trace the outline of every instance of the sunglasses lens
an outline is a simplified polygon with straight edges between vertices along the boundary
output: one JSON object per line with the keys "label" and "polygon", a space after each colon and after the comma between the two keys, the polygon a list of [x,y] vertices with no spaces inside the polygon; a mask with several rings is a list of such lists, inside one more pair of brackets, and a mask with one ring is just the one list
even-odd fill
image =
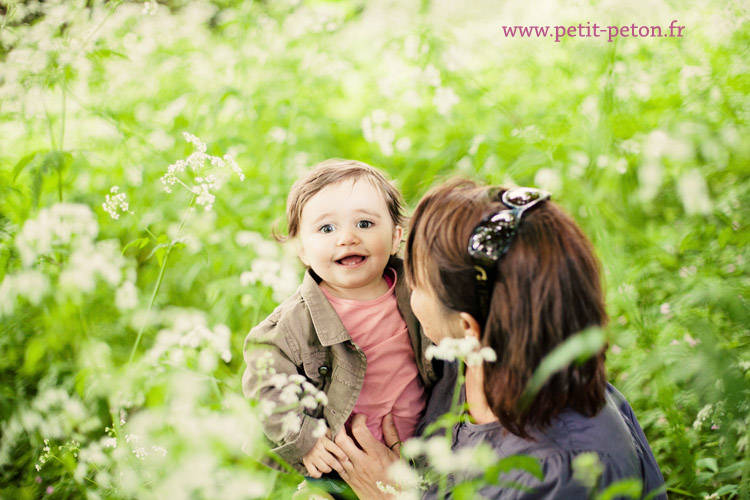
{"label": "sunglasses lens", "polygon": [[497,213],[489,219],[489,229],[492,230],[501,231],[502,229],[512,227],[516,223],[517,219],[516,214],[509,210],[505,210]]}
{"label": "sunglasses lens", "polygon": [[519,207],[526,205],[540,198],[541,194],[538,190],[525,189],[516,189],[510,190],[504,195],[505,200]]}
{"label": "sunglasses lens", "polygon": [[470,252],[473,256],[480,257],[485,257],[495,261],[502,254],[508,242],[509,237],[512,232],[513,224],[516,219],[512,212],[506,211],[497,214],[477,227],[470,238]]}

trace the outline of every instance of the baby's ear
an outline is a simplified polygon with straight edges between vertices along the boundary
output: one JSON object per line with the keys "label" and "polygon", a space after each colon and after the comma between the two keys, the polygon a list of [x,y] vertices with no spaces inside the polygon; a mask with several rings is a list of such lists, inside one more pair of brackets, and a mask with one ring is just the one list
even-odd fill
{"label": "baby's ear", "polygon": [[401,239],[404,231],[402,227],[397,224],[394,228],[393,235],[392,248],[391,255],[396,255],[399,251]]}
{"label": "baby's ear", "polygon": [[304,247],[300,239],[296,237],[291,243],[293,244],[297,254],[299,258],[306,267],[310,267],[306,255]]}

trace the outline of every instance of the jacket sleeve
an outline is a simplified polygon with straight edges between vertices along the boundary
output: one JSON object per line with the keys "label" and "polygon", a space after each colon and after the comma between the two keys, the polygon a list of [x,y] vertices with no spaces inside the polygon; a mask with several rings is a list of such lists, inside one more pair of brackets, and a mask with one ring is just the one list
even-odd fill
{"label": "jacket sleeve", "polygon": [[278,322],[279,318],[276,312],[260,324],[251,330],[245,341],[243,354],[246,366],[242,379],[243,394],[247,397],[257,401],[261,412],[261,420],[264,433],[275,446],[270,450],[301,473],[306,472],[301,458],[312,448],[316,441],[312,433],[318,424],[318,419],[306,414],[302,405],[288,403],[289,391],[285,393],[278,383],[280,377],[273,377],[278,374],[297,375],[302,371],[298,367],[302,365],[299,347],[285,330],[284,326]]}

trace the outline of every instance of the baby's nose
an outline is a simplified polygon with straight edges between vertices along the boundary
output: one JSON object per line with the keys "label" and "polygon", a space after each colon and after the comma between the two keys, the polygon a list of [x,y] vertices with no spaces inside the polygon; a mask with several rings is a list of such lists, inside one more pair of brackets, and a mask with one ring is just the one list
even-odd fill
{"label": "baby's nose", "polygon": [[359,242],[359,240],[354,232],[350,230],[344,230],[339,232],[339,245],[350,245],[355,244]]}

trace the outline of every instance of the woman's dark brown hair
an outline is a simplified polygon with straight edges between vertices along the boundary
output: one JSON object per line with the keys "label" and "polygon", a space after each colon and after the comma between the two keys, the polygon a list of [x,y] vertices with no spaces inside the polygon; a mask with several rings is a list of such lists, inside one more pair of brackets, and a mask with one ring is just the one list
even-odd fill
{"label": "woman's dark brown hair", "polygon": [[[497,362],[484,362],[484,389],[489,405],[504,427],[514,434],[528,439],[528,427],[545,427],[567,407],[587,416],[594,416],[605,404],[605,349],[581,364],[572,364],[552,376],[528,405],[519,404],[528,382],[544,357],[572,335],[592,326],[604,326],[607,322],[598,264],[591,244],[574,221],[554,203],[545,200],[524,214],[507,254],[498,261],[489,314],[483,329],[481,343],[496,350]],[[468,240],[473,229],[483,217],[506,208],[497,192],[467,180],[454,180],[433,189],[422,198],[412,216],[406,250],[406,273],[410,284],[426,287],[450,310],[469,313],[482,325],[475,285],[473,262],[467,251]]]}

